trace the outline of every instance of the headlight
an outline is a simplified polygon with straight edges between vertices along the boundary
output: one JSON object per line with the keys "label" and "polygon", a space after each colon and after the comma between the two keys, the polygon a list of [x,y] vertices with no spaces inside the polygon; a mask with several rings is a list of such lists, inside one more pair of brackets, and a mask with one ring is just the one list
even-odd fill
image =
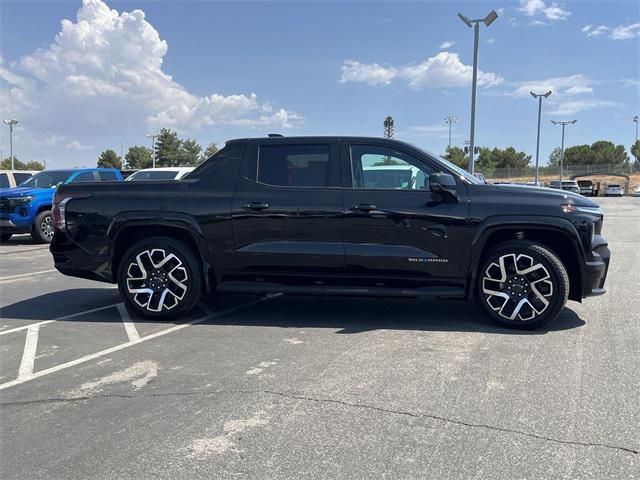
{"label": "headlight", "polygon": [[588,213],[596,215],[603,216],[603,213],[600,207],[596,207],[582,206],[570,204],[564,204],[559,206],[564,212],[569,213],[579,212],[580,213]]}
{"label": "headlight", "polygon": [[25,205],[32,202],[35,198],[35,196],[33,195],[26,195],[28,196],[14,197],[9,197],[5,198],[5,201],[7,201],[15,206],[20,205]]}

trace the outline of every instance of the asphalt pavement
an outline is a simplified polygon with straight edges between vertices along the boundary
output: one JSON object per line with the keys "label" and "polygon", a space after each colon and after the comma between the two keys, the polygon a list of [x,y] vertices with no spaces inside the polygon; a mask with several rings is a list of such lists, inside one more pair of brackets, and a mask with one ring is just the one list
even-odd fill
{"label": "asphalt pavement", "polygon": [[613,254],[604,296],[568,303],[557,321],[544,331],[520,332],[493,326],[473,303],[460,301],[268,296],[213,296],[187,317],[174,322],[154,322],[132,317],[122,306],[117,287],[65,276],[54,271],[48,248],[33,244],[28,236],[18,236],[0,247],[0,477],[4,479],[197,479],[232,478],[269,479],[296,478],[357,479],[371,478],[640,479],[640,198],[599,198],[605,212],[604,232]]}

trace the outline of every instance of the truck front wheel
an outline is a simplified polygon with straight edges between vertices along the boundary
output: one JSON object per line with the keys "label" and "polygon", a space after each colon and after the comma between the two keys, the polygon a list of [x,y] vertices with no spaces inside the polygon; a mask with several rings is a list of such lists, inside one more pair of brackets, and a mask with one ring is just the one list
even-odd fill
{"label": "truck front wheel", "polygon": [[202,292],[202,269],[200,260],[188,245],[178,240],[167,237],[152,237],[136,243],[125,253],[119,265],[117,279],[120,292],[128,308],[146,318],[159,319],[174,317],[186,313],[195,306]]}
{"label": "truck front wheel", "polygon": [[557,256],[545,247],[534,242],[521,240],[502,243],[493,248],[486,257],[478,274],[478,299],[487,313],[499,323],[510,328],[527,329],[535,329],[547,324],[555,319],[567,301],[569,289],[569,280],[565,267]]}
{"label": "truck front wheel", "polygon": [[38,243],[51,243],[54,233],[54,226],[52,216],[50,210],[44,210],[37,215],[35,219],[31,234],[34,241]]}

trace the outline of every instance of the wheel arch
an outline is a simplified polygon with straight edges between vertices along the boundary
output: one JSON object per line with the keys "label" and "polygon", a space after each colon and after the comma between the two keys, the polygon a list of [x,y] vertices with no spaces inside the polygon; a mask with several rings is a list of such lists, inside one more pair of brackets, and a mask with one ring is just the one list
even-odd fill
{"label": "wheel arch", "polygon": [[210,291],[211,273],[210,259],[204,236],[197,221],[188,215],[171,215],[159,218],[155,211],[152,218],[142,218],[141,214],[134,217],[116,217],[110,225],[107,234],[110,241],[111,265],[111,276],[115,280],[120,262],[127,249],[140,240],[155,236],[164,236],[177,239],[189,246],[202,262],[205,286],[206,290]]}
{"label": "wheel arch", "polygon": [[478,270],[481,266],[488,252],[496,245],[511,240],[527,240],[536,242],[546,247],[557,256],[566,268],[569,279],[569,299],[578,301],[582,300],[582,271],[580,266],[584,259],[577,231],[573,225],[567,220],[559,218],[550,218],[534,217],[529,219],[517,218],[518,219],[494,218],[480,226],[477,230],[472,242],[472,251],[470,269],[468,276],[469,282],[468,295],[470,299],[476,296]]}

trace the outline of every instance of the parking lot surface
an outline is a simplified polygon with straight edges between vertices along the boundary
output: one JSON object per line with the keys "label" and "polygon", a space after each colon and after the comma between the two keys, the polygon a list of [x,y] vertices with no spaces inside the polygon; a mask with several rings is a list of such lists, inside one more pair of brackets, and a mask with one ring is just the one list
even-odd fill
{"label": "parking lot surface", "polygon": [[457,301],[272,296],[268,297],[214,296],[187,317],[173,322],[154,322],[132,317],[123,307],[115,286],[65,277],[55,271],[47,247],[33,244],[28,236],[18,236],[0,247],[1,318],[0,323],[0,477],[6,479],[287,478],[640,478],[640,198],[599,198],[605,212],[604,232],[613,254],[604,296],[570,303],[547,331],[523,332],[502,329],[491,324],[473,303]]}

